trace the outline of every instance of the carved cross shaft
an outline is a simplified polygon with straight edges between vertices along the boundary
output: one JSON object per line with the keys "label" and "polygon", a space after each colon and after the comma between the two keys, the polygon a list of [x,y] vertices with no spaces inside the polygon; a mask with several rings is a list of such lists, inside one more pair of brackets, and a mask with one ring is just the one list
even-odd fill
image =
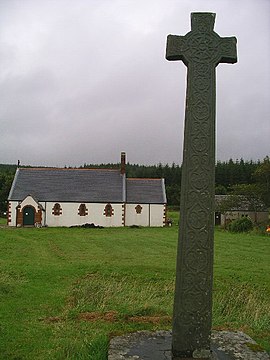
{"label": "carved cross shaft", "polygon": [[213,247],[214,231],[214,198],[215,176],[215,68],[220,62],[233,63],[237,62],[236,47],[236,37],[222,38],[213,31],[215,19],[215,13],[191,13],[191,31],[184,36],[168,35],[166,55],[166,60],[182,60],[188,69],[187,81],[184,145],[181,190],[179,239],[178,243],[176,277],[173,322],[172,347],[173,359],[188,358],[208,359],[210,352],[210,341],[212,318]]}

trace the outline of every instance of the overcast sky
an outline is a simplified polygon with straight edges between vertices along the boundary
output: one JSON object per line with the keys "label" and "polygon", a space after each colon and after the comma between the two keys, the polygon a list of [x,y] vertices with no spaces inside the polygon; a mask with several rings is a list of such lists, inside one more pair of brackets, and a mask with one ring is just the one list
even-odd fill
{"label": "overcast sky", "polygon": [[22,164],[56,166],[79,166],[85,163],[120,162],[120,151],[126,151],[128,162],[141,164],[174,163],[182,164],[182,153],[186,79],[186,66],[181,62],[168,62],[165,58],[166,38],[168,34],[184,35],[190,31],[190,12],[207,11],[216,13],[215,31],[221,36],[237,36],[238,64],[220,64],[217,68],[217,159],[222,161],[230,159],[260,160],[270,153],[270,0],[43,0],[0,0],[0,163],[16,163],[19,158]]}

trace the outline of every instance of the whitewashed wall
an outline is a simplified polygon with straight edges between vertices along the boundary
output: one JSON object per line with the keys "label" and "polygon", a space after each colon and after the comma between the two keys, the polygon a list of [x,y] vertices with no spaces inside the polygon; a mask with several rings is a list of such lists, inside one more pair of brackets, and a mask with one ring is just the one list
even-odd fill
{"label": "whitewashed wall", "polygon": [[[125,225],[128,226],[136,225],[139,226],[147,226],[160,227],[164,225],[164,205],[162,204],[126,204],[126,218]],[[141,214],[137,214],[135,209],[137,205],[140,205],[142,208]]]}
{"label": "whitewashed wall", "polygon": [[[123,226],[123,204],[111,204],[114,211],[112,217],[106,217],[104,214],[106,203],[101,204],[97,203],[85,203],[88,210],[88,215],[84,216],[77,215],[80,203],[60,203],[62,210],[62,215],[53,215],[53,209],[55,202],[40,202],[40,203],[46,211],[42,211],[42,226],[59,227],[65,226],[80,225],[87,223],[93,223],[96,225],[107,227],[119,227]],[[164,205],[160,204],[126,204],[125,226],[130,226],[135,225],[144,227],[151,226],[160,227],[164,225]],[[16,226],[16,208],[20,202],[11,201],[10,204],[11,218],[11,222],[9,222],[9,226]],[[38,206],[32,197],[28,196],[21,204],[21,208],[28,205],[32,205],[38,212]],[[140,205],[142,208],[141,214],[137,214],[135,209],[136,205]]]}
{"label": "whitewashed wall", "polygon": [[154,227],[163,226],[164,224],[164,205],[152,204],[150,206],[150,226]]}
{"label": "whitewashed wall", "polygon": [[[125,225],[128,226],[136,225],[137,226],[141,226],[146,227],[144,226],[149,226],[149,204],[126,204],[126,214]],[[140,205],[142,208],[141,214],[137,214],[135,209],[137,205]]]}
{"label": "whitewashed wall", "polygon": [[8,202],[10,203],[10,210],[11,218],[11,222],[8,223],[9,226],[16,226],[16,207],[18,206],[19,202],[17,201],[12,201]]}
{"label": "whitewashed wall", "polygon": [[30,196],[28,196],[21,202],[20,206],[21,204],[21,209],[22,209],[26,206],[30,206],[34,207],[37,212],[38,210],[38,205],[36,201]]}
{"label": "whitewashed wall", "polygon": [[53,212],[54,202],[47,202],[46,204],[42,204],[46,210],[46,217],[44,220],[47,226],[56,227],[78,225],[82,225],[86,223],[93,223],[96,225],[107,227],[117,227],[122,226],[122,204],[111,204],[114,211],[112,217],[107,217],[104,215],[104,211],[106,203],[102,204],[96,203],[85,203],[86,207],[88,210],[88,215],[84,216],[78,215],[78,210],[81,203],[63,203],[59,202],[62,209],[62,215],[54,215]]}

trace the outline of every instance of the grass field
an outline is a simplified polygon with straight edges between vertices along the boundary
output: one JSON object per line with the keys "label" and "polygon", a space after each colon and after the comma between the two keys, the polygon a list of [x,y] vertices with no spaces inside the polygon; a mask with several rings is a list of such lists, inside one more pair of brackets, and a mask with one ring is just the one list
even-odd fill
{"label": "grass field", "polygon": [[[22,229],[0,228],[0,359],[16,360],[35,359],[76,359],[106,360],[109,336],[144,329],[170,329],[174,287],[177,226],[169,228],[118,228],[98,229],[60,228]],[[215,236],[215,261],[213,327],[217,329],[229,329],[242,330],[251,336],[264,348],[270,351],[270,277],[269,273],[270,237],[254,234],[231,234],[217,229]]]}
{"label": "grass field", "polygon": [[6,225],[7,223],[7,219],[2,217],[0,217],[0,225]]}

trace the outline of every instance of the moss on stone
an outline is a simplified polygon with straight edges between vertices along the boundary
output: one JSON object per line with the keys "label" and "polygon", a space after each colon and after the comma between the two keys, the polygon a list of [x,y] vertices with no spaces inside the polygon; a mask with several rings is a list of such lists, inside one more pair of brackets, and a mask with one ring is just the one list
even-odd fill
{"label": "moss on stone", "polygon": [[255,352],[263,352],[264,350],[261,346],[256,343],[253,343],[247,342],[246,345],[248,348]]}

